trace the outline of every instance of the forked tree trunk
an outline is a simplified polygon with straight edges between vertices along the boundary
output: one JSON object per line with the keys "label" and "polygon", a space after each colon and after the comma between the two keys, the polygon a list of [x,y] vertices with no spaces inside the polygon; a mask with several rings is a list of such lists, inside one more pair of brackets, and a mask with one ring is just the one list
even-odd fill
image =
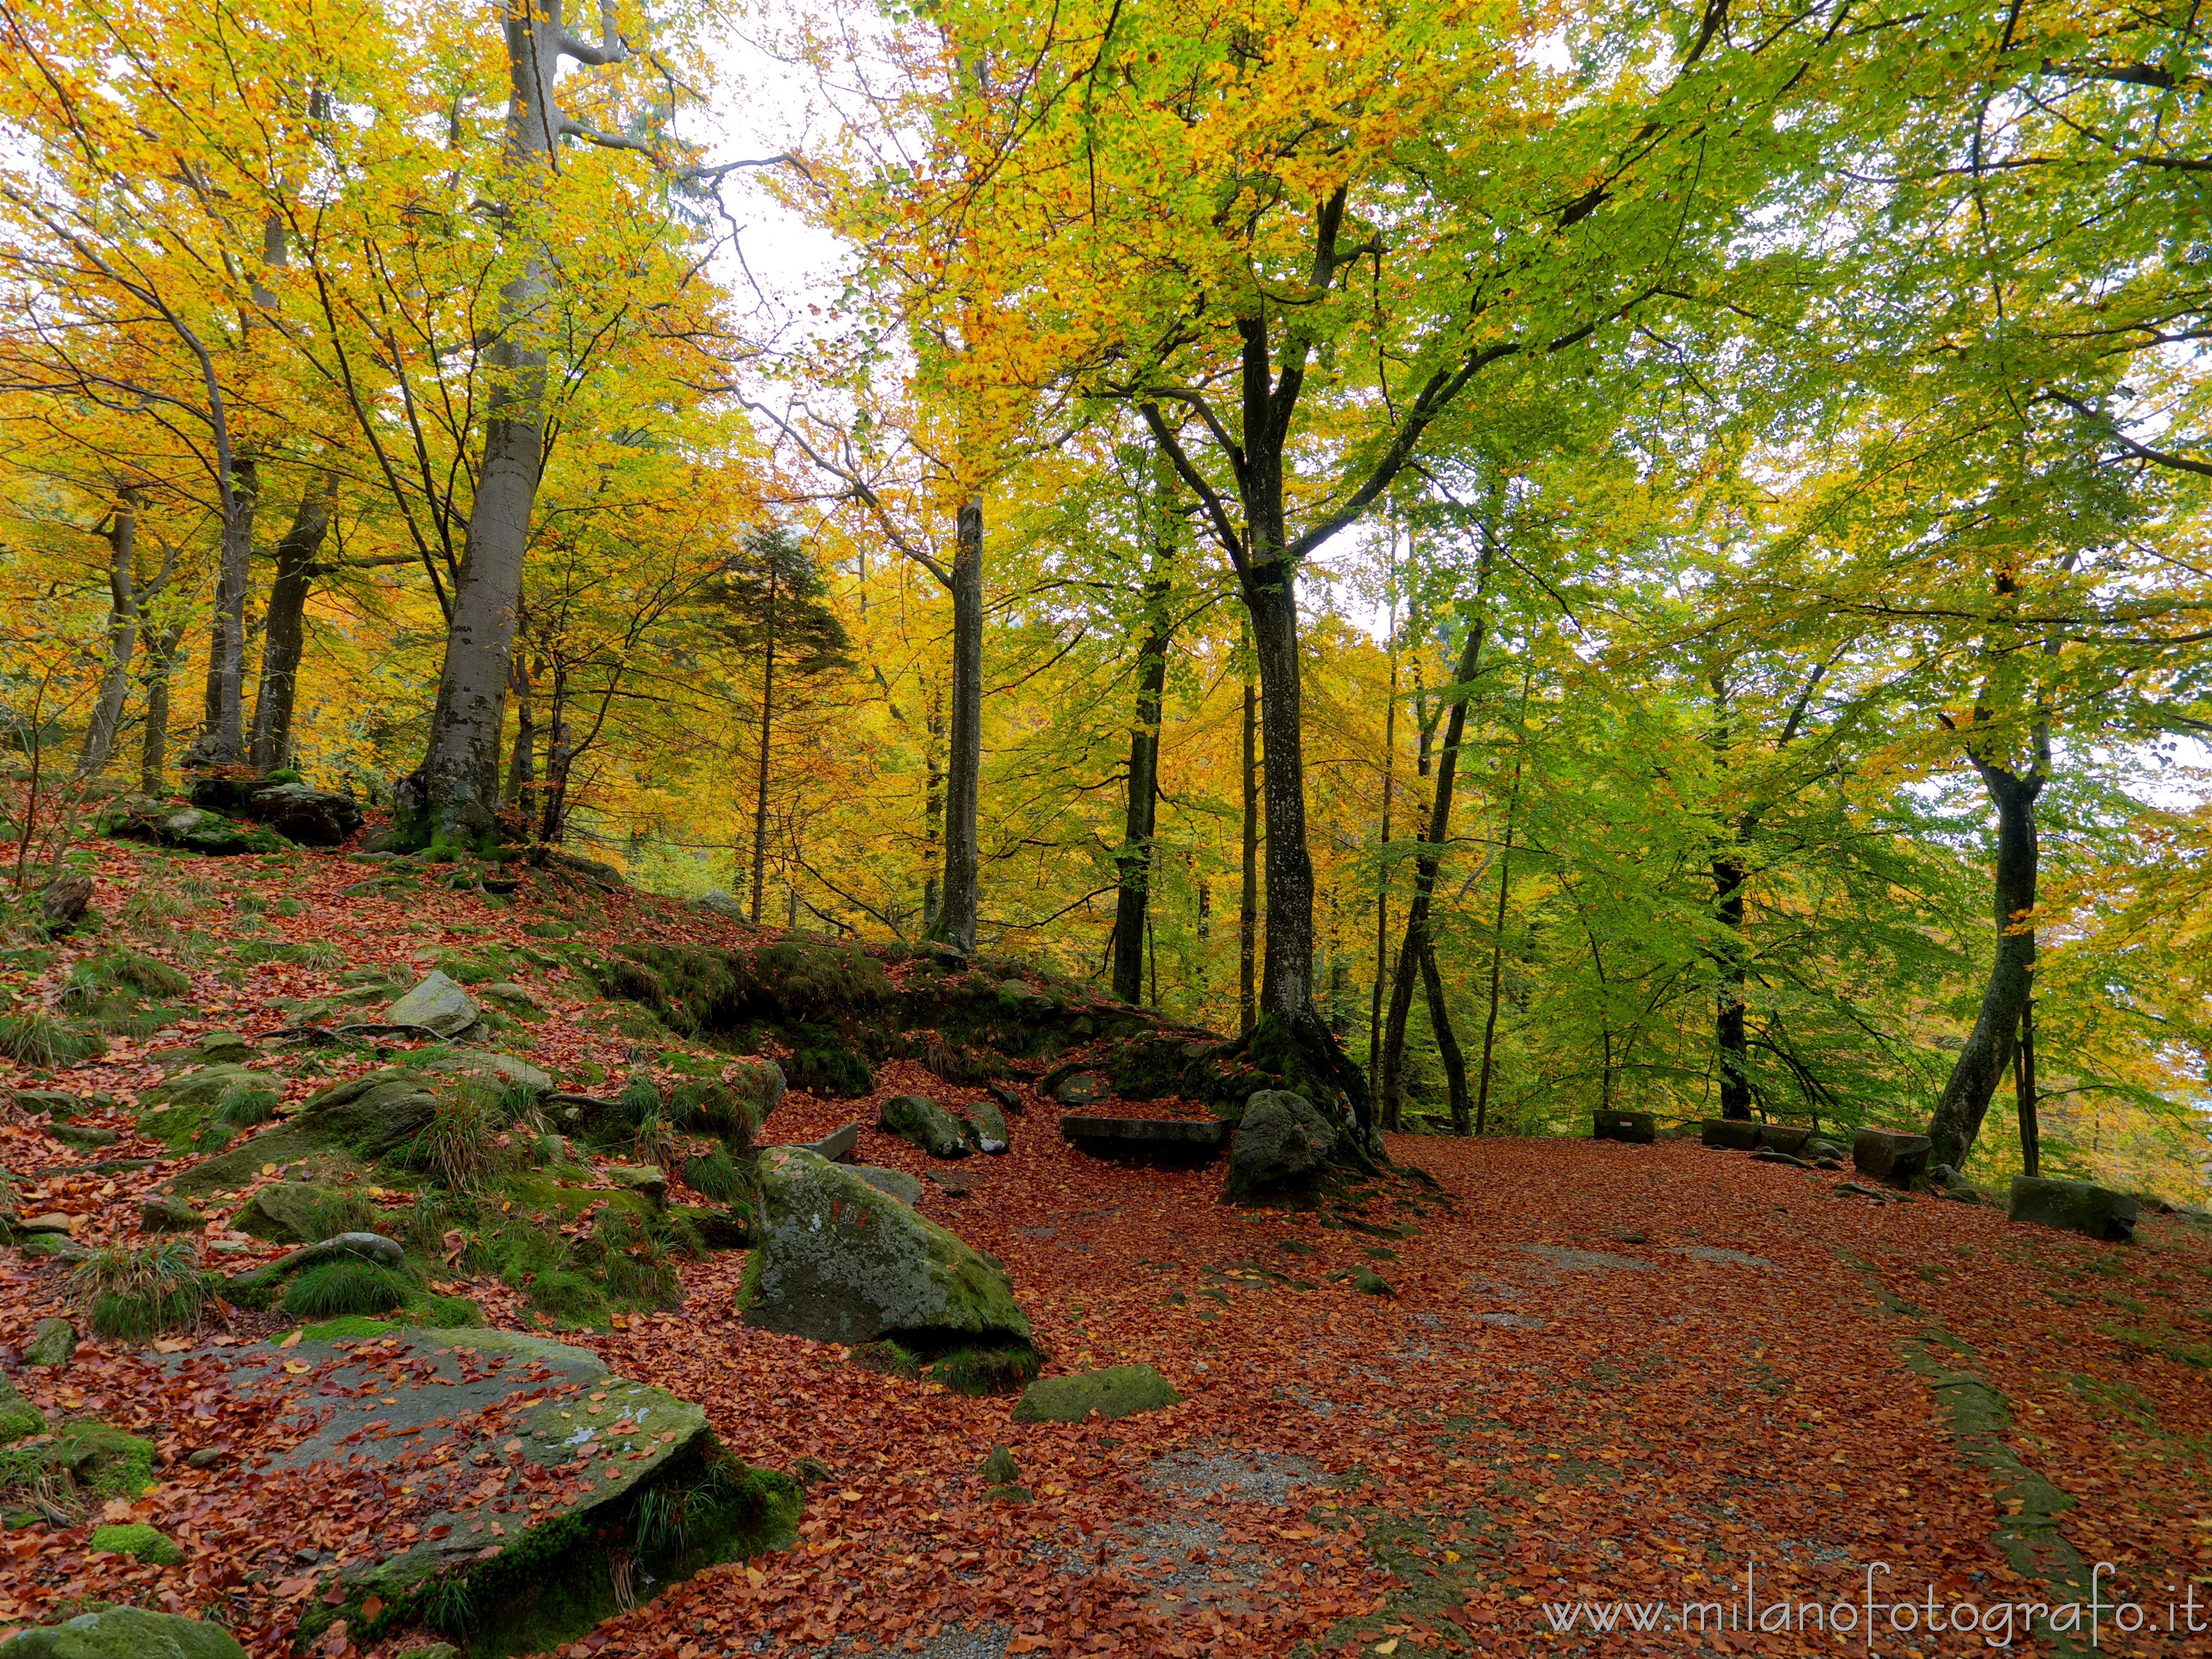
{"label": "forked tree trunk", "polygon": [[2033,807],[2046,777],[2039,764],[2022,775],[1975,756],[1973,761],[1996,811],[1998,830],[1995,882],[1996,953],[1975,1024],[1960,1051],[1927,1131],[1933,1143],[1929,1162],[1964,1169],[1996,1089],[2014,1060],[2022,1018],[2031,996],[2036,939],[2030,920],[2036,902],[2039,851]]}
{"label": "forked tree trunk", "polygon": [[76,770],[80,780],[97,776],[106,769],[122,720],[130,684],[130,670],[139,628],[139,599],[136,575],[137,492],[127,489],[119,493],[119,502],[106,535],[111,547],[108,576],[111,595],[107,659]]}
{"label": "forked tree trunk", "polygon": [[250,763],[264,774],[289,764],[298,673],[304,651],[304,612],[315,571],[314,561],[327,532],[335,508],[337,474],[328,470],[306,489],[291,525],[276,549],[276,568],[264,624],[263,654],[252,731]]}
{"label": "forked tree trunk", "polygon": [[[543,407],[548,358],[531,340],[532,317],[553,285],[549,268],[533,250],[500,290],[495,343],[487,349],[486,433],[463,557],[455,583],[446,652],[422,777],[427,822],[412,827],[416,838],[441,846],[488,847],[494,836],[506,686],[520,606],[525,556],[544,462]],[[612,8],[603,9],[604,44],[591,47],[565,31],[562,0],[505,0],[502,21],[509,89],[503,164],[510,191],[525,197],[543,189],[566,123],[554,89],[563,56],[587,64],[611,63],[627,54],[612,31]],[[566,772],[549,767],[548,825],[556,824]]]}
{"label": "forked tree trunk", "polygon": [[1153,868],[1162,706],[1170,636],[1167,607],[1170,583],[1157,574],[1146,587],[1146,634],[1139,645],[1134,718],[1130,731],[1124,840],[1116,859],[1118,885],[1115,944],[1114,994],[1120,1001],[1135,1005],[1141,997],[1150,878]]}

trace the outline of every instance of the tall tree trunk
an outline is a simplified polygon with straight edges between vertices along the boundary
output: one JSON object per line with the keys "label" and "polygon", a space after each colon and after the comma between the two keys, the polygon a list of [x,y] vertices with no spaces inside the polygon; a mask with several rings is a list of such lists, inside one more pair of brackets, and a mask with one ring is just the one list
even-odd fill
{"label": "tall tree trunk", "polygon": [[305,489],[291,525],[276,547],[276,570],[264,619],[262,661],[252,729],[250,763],[264,774],[289,764],[298,672],[304,649],[304,611],[315,570],[314,561],[327,532],[335,508],[338,474],[329,469]]}
{"label": "tall tree trunk", "polygon": [[1453,1029],[1431,940],[1425,940],[1419,963],[1432,1030],[1446,1074],[1450,1116],[1455,1133],[1464,1136],[1470,1132],[1470,1115],[1466,1063]]}
{"label": "tall tree trunk", "polygon": [[945,776],[939,745],[944,733],[942,691],[933,694],[931,709],[925,721],[925,870],[922,910],[924,934],[933,937],[940,911],[940,879],[942,862]]}
{"label": "tall tree trunk", "polygon": [[2040,763],[2022,775],[1976,755],[1972,758],[1996,812],[1998,828],[1994,911],[1998,932],[1995,956],[1975,1025],[1960,1053],[1928,1129],[1933,1146],[1929,1162],[1963,1170],[1998,1083],[2013,1063],[2021,1019],[2031,994],[2036,940],[2030,920],[2036,902],[2039,848],[2033,807],[2048,774]]}
{"label": "tall tree trunk", "polygon": [[183,641],[185,623],[180,620],[162,629],[146,633],[148,666],[144,722],[141,749],[140,789],[149,795],[160,795],[166,789],[167,746],[173,665]]}
{"label": "tall tree trunk", "polygon": [[523,654],[518,652],[510,664],[510,684],[516,699],[517,718],[503,799],[508,809],[527,815],[535,789],[535,761],[537,734],[530,670]]}
{"label": "tall tree trunk", "polygon": [[1395,744],[1395,733],[1398,686],[1398,670],[1394,592],[1390,628],[1389,694],[1386,708],[1385,750],[1379,831],[1376,903],[1375,963],[1370,1002],[1369,1044],[1369,1085],[1371,1096],[1382,1102],[1380,1072],[1383,995],[1388,966],[1388,921],[1389,884],[1389,849],[1391,837],[1391,810],[1394,798]]}
{"label": "tall tree trunk", "polygon": [[1468,697],[1478,667],[1487,622],[1486,611],[1480,608],[1486,592],[1496,539],[1486,529],[1477,570],[1476,595],[1478,607],[1455,668],[1455,684],[1447,694],[1449,709],[1441,752],[1437,757],[1433,798],[1425,835],[1416,859],[1415,878],[1385,1026],[1379,1109],[1385,1123],[1395,1126],[1402,1109],[1402,1074],[1406,1027],[1422,951],[1427,947],[1434,889],[1442,853],[1449,836],[1458,754],[1464,734]]}
{"label": "tall tree trunk", "polygon": [[[436,845],[486,846],[493,840],[507,668],[520,615],[524,562],[544,451],[542,420],[548,357],[529,340],[533,313],[550,290],[553,277],[534,252],[500,290],[495,342],[487,349],[486,434],[461,565],[455,581],[447,641],[423,774],[426,823],[413,826],[416,836]],[[611,6],[602,9],[603,42],[590,47],[563,28],[562,0],[503,0],[502,23],[509,88],[503,164],[509,192],[527,197],[548,181],[565,120],[555,91],[562,56],[589,64],[617,62],[628,53],[613,31]],[[562,774],[548,777],[556,799],[566,781]]]}
{"label": "tall tree trunk", "polygon": [[2033,1023],[2034,1002],[2032,994],[2022,1007],[2019,1043],[2014,1063],[2018,1118],[2024,1173],[2031,1177],[2039,1175],[2039,1121],[2036,1079]]}
{"label": "tall tree trunk", "polygon": [[1720,1075],[1721,1115],[1724,1119],[1749,1120],[1753,1115],[1754,1094],[1750,1074],[1747,1022],[1747,962],[1744,939],[1746,867],[1739,857],[1731,853],[1714,857],[1710,868],[1717,893],[1715,915],[1723,931],[1720,947],[1721,978],[1717,998],[1716,1034]]}
{"label": "tall tree trunk", "polygon": [[1479,1136],[1486,1132],[1487,1107],[1493,1073],[1494,1041],[1499,1015],[1504,939],[1510,886],[1510,868],[1522,763],[1516,756],[1499,853],[1499,885],[1493,924],[1493,945],[1474,1133]]}
{"label": "tall tree trunk", "polygon": [[1153,863],[1162,705],[1171,635],[1166,603],[1171,586],[1164,574],[1154,574],[1146,586],[1146,631],[1139,652],[1134,719],[1131,727],[1124,840],[1116,859],[1118,887],[1115,928],[1114,994],[1120,1001],[1135,1005],[1140,999],[1147,920],[1149,883]]}
{"label": "tall tree trunk", "polygon": [[130,684],[130,670],[139,628],[139,605],[135,562],[137,500],[134,489],[119,491],[118,503],[106,534],[111,548],[108,576],[111,595],[107,662],[77,763],[76,775],[79,779],[95,777],[106,769],[121,723]]}
{"label": "tall tree trunk", "polygon": [[1255,1027],[1257,1009],[1258,861],[1261,797],[1258,776],[1257,690],[1249,672],[1243,687],[1241,771],[1243,801],[1241,843],[1242,872],[1239,919],[1240,1032],[1249,1034]]}
{"label": "tall tree trunk", "polygon": [[762,920],[769,811],[769,774],[772,732],[775,643],[777,565],[772,550],[767,562],[769,570],[765,635],[763,655],[763,686],[757,751],[757,781],[751,866],[749,920],[757,927]]}
{"label": "tall tree trunk", "polygon": [[979,874],[978,805],[981,738],[983,586],[983,518],[981,501],[973,499],[959,507],[951,587],[954,614],[951,702],[947,764],[943,900],[935,930],[939,937],[965,954],[976,949]]}
{"label": "tall tree trunk", "polygon": [[194,757],[220,764],[235,764],[246,758],[243,709],[243,665],[246,646],[245,612],[259,486],[258,463],[252,455],[240,453],[231,458],[228,489],[224,494],[215,612],[212,621],[204,693],[203,731],[185,763],[192,764]]}

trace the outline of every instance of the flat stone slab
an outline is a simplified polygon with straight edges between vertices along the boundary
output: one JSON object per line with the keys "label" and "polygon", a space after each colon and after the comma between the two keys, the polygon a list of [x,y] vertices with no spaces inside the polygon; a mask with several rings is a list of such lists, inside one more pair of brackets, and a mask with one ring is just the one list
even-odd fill
{"label": "flat stone slab", "polygon": [[1700,1138],[1704,1146],[1748,1152],[1758,1148],[1764,1126],[1755,1121],[1746,1119],[1716,1119],[1704,1121]]}
{"label": "flat stone slab", "polygon": [[1593,1113],[1592,1139],[1644,1145],[1653,1144],[1657,1137],[1654,1115],[1647,1111],[1602,1110]]}
{"label": "flat stone slab", "polygon": [[[630,1532],[641,1495],[664,1484],[688,1488],[723,1456],[702,1409],[652,1385],[613,1376],[590,1351],[498,1329],[393,1329],[362,1321],[363,1336],[195,1349],[167,1362],[179,1388],[228,1393],[258,1404],[259,1429],[246,1443],[215,1445],[252,1465],[257,1486],[354,1494],[381,1512],[367,1547],[350,1550],[342,1568],[301,1568],[287,1559],[281,1571],[305,1579],[303,1641],[341,1617],[363,1642],[404,1621],[422,1597],[461,1581],[474,1598],[471,1652],[509,1655],[570,1639],[618,1607],[602,1557]],[[781,1538],[796,1519],[799,1499],[788,1480],[728,1466],[759,1486],[761,1533]],[[547,1554],[534,1530],[550,1522],[560,1543],[526,1575],[501,1571],[499,1559],[511,1548]],[[693,1550],[698,1559],[673,1557],[653,1570],[658,1582],[672,1582],[720,1557]]]}
{"label": "flat stone slab", "polygon": [[1759,1136],[1759,1149],[1790,1154],[1798,1154],[1812,1137],[1813,1132],[1808,1127],[1770,1124],[1762,1125]]}
{"label": "flat stone slab", "polygon": [[1909,1189],[1913,1177],[1924,1175],[1933,1143],[1926,1135],[1890,1132],[1869,1127],[1858,1130],[1854,1139],[1851,1155],[1854,1167],[1859,1174],[1899,1190]]}
{"label": "flat stone slab", "polygon": [[848,1123],[816,1142],[804,1145],[800,1149],[811,1152],[829,1162],[849,1162],[856,1146],[861,1126],[858,1120]]}
{"label": "flat stone slab", "polygon": [[1060,1130],[1064,1139],[1083,1150],[1107,1155],[1206,1157],[1224,1146],[1236,1127],[1226,1120],[1209,1118],[1170,1120],[1072,1115],[1062,1115]]}
{"label": "flat stone slab", "polygon": [[2132,1243],[2140,1206],[2137,1199],[2087,1182],[2021,1176],[2012,1179],[2008,1215],[2014,1222],[2031,1222],[2072,1231],[2104,1243]]}

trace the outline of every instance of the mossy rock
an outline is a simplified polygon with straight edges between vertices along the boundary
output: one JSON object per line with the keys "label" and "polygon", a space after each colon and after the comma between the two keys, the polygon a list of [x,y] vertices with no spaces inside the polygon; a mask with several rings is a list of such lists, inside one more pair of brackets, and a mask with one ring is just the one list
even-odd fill
{"label": "mossy rock", "polygon": [[93,1421],[66,1425],[46,1452],[46,1461],[50,1468],[66,1471],[80,1491],[101,1498],[135,1498],[154,1484],[154,1447],[151,1441]]}
{"label": "mossy rock", "polygon": [[878,1127],[903,1139],[935,1158],[949,1159],[964,1158],[972,1151],[966,1129],[961,1121],[926,1096],[903,1095],[888,1097],[879,1108]]}
{"label": "mossy rock", "polygon": [[821,1097],[861,1098],[874,1091],[874,1078],[865,1060],[824,1028],[801,1024],[794,1035],[790,1081],[793,1086]]}
{"label": "mossy rock", "polygon": [[28,1436],[45,1432],[49,1425],[43,1412],[34,1404],[21,1396],[11,1380],[0,1374],[0,1444],[15,1442]]}
{"label": "mossy rock", "polygon": [[1149,1365],[1130,1364],[1039,1380],[1026,1389],[1011,1413],[1013,1421],[1077,1423],[1086,1420],[1093,1411],[1109,1420],[1171,1406],[1181,1398],[1161,1374]]}
{"label": "mossy rock", "polygon": [[130,1607],[114,1607],[79,1616],[63,1624],[27,1629],[0,1645],[0,1659],[246,1659],[246,1650],[220,1625]]}
{"label": "mossy rock", "polygon": [[267,1242],[301,1244],[315,1243],[343,1231],[374,1230],[374,1211],[366,1200],[343,1190],[307,1182],[279,1182],[258,1190],[232,1218],[231,1227]]}
{"label": "mossy rock", "polygon": [[961,1395],[981,1396],[1018,1393],[1035,1382],[1042,1370],[1044,1355],[1029,1343],[956,1346],[922,1369],[925,1377]]}
{"label": "mossy rock", "polygon": [[141,1522],[106,1524],[94,1529],[88,1544],[92,1551],[106,1551],[129,1555],[148,1564],[167,1566],[182,1565],[185,1556],[181,1547],[151,1525]]}
{"label": "mossy rock", "polygon": [[27,1366],[53,1367],[66,1366],[73,1353],[76,1340],[76,1330],[68,1319],[50,1316],[38,1321],[33,1328],[32,1337],[21,1353],[21,1363]]}

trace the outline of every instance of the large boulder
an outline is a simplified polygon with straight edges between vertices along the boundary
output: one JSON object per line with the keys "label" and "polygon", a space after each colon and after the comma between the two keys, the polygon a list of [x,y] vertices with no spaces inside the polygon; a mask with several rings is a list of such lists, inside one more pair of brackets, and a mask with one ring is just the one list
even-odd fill
{"label": "large boulder", "polygon": [[2052,1178],[2021,1176],[2012,1179],[2008,1216],[2015,1222],[2031,1222],[2075,1232],[2100,1242],[2132,1243],[2140,1206],[2135,1198],[2090,1183]]}
{"label": "large boulder", "polygon": [[362,812],[350,796],[297,782],[268,785],[253,791],[247,799],[246,813],[295,842],[316,846],[334,846],[343,842],[362,825]]}
{"label": "large boulder", "polygon": [[1026,1340],[1031,1329],[1001,1265],[847,1169],[799,1148],[769,1148],[758,1160],[761,1239],[750,1257],[737,1302],[747,1324],[821,1340],[857,1345],[891,1336],[938,1345],[963,1340]]}
{"label": "large boulder", "polygon": [[852,1173],[870,1185],[910,1206],[919,1200],[922,1189],[922,1182],[920,1178],[906,1171],[882,1166],[856,1164],[849,1166]]}
{"label": "large boulder", "polygon": [[118,813],[104,820],[107,833],[121,838],[144,841],[204,854],[221,856],[283,852],[291,844],[265,826],[239,822],[198,806],[173,806],[142,799],[125,803]]}
{"label": "large boulder", "polygon": [[916,1094],[889,1097],[879,1109],[878,1128],[897,1135],[939,1158],[966,1158],[971,1148],[962,1122],[928,1097]]}
{"label": "large boulder", "polygon": [[1164,1376],[1150,1365],[1129,1364],[1038,1380],[1025,1389],[1010,1413],[1016,1422],[1081,1423],[1093,1412],[1109,1420],[1176,1404],[1180,1397]]}
{"label": "large boulder", "polygon": [[1915,1176],[1924,1176],[1933,1143],[1928,1136],[1868,1128],[1859,1129],[1854,1139],[1851,1157],[1857,1173],[1899,1190],[1910,1189]]}
{"label": "large boulder", "polygon": [[441,970],[434,970],[411,989],[387,1006],[384,1018],[390,1024],[421,1026],[447,1037],[457,1036],[481,1018],[481,1007],[462,986]]}
{"label": "large boulder", "polygon": [[0,1659],[246,1659],[246,1649],[221,1625],[124,1605],[77,1616],[60,1625],[31,1627],[0,1645]]}
{"label": "large boulder", "polygon": [[334,1194],[324,1188],[307,1182],[279,1182],[258,1190],[233,1216],[230,1224],[234,1229],[264,1241],[284,1243],[310,1243],[325,1237]]}
{"label": "large boulder", "polygon": [[1308,1191],[1337,1146],[1338,1129],[1301,1095],[1282,1091],[1261,1091],[1250,1095],[1230,1149],[1224,1196],[1232,1202],[1249,1202]]}
{"label": "large boulder", "polygon": [[362,1160],[372,1159],[394,1150],[428,1123],[438,1103],[419,1074],[399,1067],[386,1067],[332,1086],[311,1097],[298,1113],[180,1172],[169,1184],[173,1193],[187,1197],[244,1187],[269,1163],[284,1168],[302,1162],[325,1179],[358,1170]]}
{"label": "large boulder", "polygon": [[1747,1119],[1716,1119],[1704,1121],[1699,1139],[1704,1146],[1747,1152],[1759,1148],[1763,1126],[1756,1121]]}
{"label": "large boulder", "polygon": [[1010,1151],[1010,1134],[1004,1114],[994,1102],[987,1099],[970,1103],[962,1107],[958,1115],[969,1141],[978,1151],[993,1155],[1003,1154]]}
{"label": "large boulder", "polygon": [[435,1055],[420,1068],[429,1074],[477,1074],[496,1079],[500,1083],[519,1085],[544,1096],[555,1089],[555,1079],[540,1067],[504,1053],[461,1051]]}

